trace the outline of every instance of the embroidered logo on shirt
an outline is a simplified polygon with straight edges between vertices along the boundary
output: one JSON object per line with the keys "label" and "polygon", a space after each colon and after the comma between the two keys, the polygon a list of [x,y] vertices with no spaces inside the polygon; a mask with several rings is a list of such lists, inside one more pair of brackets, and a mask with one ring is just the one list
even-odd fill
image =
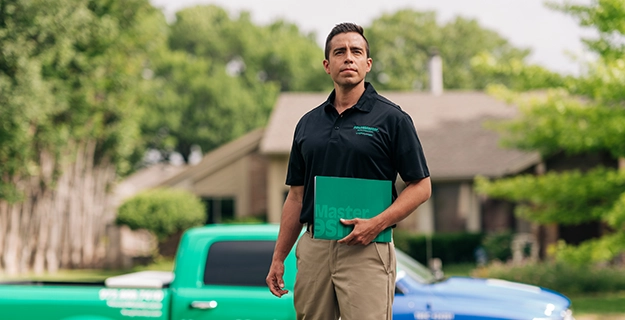
{"label": "embroidered logo on shirt", "polygon": [[356,130],[356,134],[359,135],[365,135],[370,137],[374,136],[372,135],[380,130],[379,129],[374,127],[364,126],[354,126],[354,128],[352,129]]}

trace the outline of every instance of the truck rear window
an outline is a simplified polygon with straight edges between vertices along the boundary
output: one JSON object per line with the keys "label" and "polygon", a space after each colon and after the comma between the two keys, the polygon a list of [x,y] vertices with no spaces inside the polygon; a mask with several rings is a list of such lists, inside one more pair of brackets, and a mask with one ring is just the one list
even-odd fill
{"label": "truck rear window", "polygon": [[266,286],[265,279],[269,270],[275,245],[275,241],[223,241],[212,244],[209,249],[206,264],[204,276],[204,283],[210,285],[251,286]]}

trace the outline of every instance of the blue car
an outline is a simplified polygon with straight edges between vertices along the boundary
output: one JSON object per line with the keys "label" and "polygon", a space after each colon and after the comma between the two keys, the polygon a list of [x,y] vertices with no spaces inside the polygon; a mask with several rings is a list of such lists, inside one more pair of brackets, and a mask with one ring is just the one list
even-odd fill
{"label": "blue car", "polygon": [[440,281],[425,267],[401,251],[397,249],[397,267],[396,290],[393,308],[393,320],[400,320],[492,320],[496,319],[507,320],[517,319],[538,320],[574,320],[570,308],[570,300],[558,292],[530,285],[495,279],[483,279],[464,277],[451,277]]}

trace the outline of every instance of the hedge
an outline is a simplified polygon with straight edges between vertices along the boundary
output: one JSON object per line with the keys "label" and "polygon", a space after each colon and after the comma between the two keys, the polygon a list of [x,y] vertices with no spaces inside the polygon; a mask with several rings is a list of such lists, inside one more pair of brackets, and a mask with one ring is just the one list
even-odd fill
{"label": "hedge", "polygon": [[[431,235],[432,258],[440,258],[444,264],[449,264],[475,262],[475,251],[481,244],[484,237],[482,233],[439,233]],[[413,233],[403,230],[396,230],[394,234],[394,239],[396,247],[400,249],[418,261],[427,265],[427,239],[426,235]]]}
{"label": "hedge", "polygon": [[132,230],[141,229],[146,229],[152,232],[161,241],[174,234],[194,226],[202,225],[206,220],[206,211],[204,205],[198,197],[191,193],[183,190],[175,189],[154,189],[139,194],[131,198],[122,204],[118,210],[116,223],[120,225],[128,225]]}
{"label": "hedge", "polygon": [[625,269],[617,267],[584,267],[561,263],[547,262],[540,262],[521,265],[515,265],[499,263],[493,263],[486,267],[476,269],[472,274],[472,276],[484,278],[494,278],[523,283],[544,287],[550,289],[569,295],[573,295],[593,293],[625,291]]}

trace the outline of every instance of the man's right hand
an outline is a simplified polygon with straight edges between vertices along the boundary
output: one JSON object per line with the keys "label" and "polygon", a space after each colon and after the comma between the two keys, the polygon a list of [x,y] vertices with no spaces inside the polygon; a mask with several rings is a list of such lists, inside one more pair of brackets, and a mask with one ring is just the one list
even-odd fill
{"label": "man's right hand", "polygon": [[276,262],[272,262],[268,275],[266,279],[266,282],[269,288],[273,295],[280,297],[288,293],[288,290],[284,290],[285,285],[284,284],[283,276],[284,272],[284,263],[275,261]]}

